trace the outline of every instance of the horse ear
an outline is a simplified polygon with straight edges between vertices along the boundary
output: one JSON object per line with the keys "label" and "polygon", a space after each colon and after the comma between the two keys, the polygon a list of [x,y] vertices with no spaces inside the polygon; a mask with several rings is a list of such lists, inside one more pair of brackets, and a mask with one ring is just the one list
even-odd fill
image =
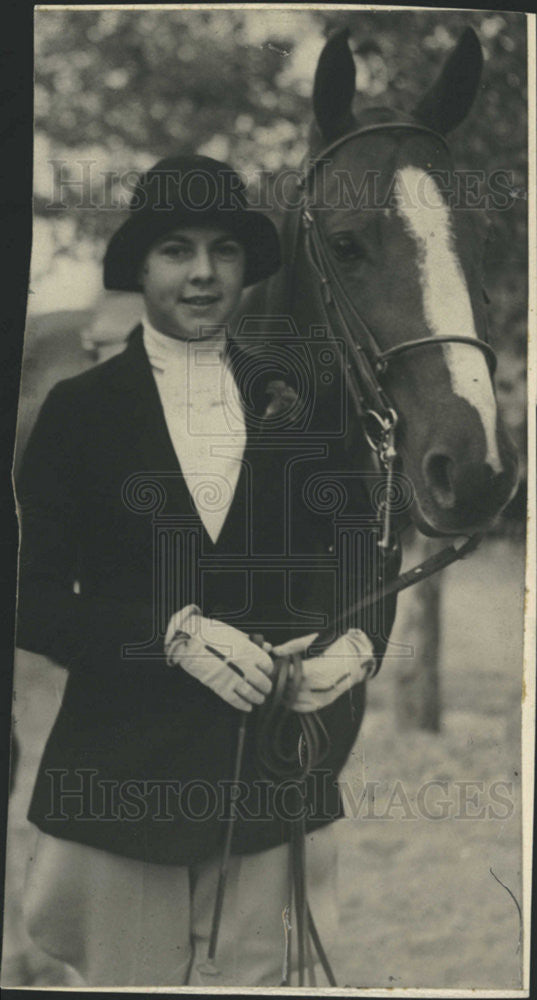
{"label": "horse ear", "polygon": [[316,122],[324,138],[329,141],[344,133],[352,124],[351,104],[355,91],[355,81],[356,71],[354,61],[348,44],[349,28],[344,28],[333,34],[326,44],[320,56],[315,75],[313,94],[313,106]]}
{"label": "horse ear", "polygon": [[479,83],[483,62],[481,46],[475,31],[467,27],[461,36],[455,48],[448,58],[439,77],[414,110],[414,117],[427,126],[443,134],[450,132],[466,117],[475,98]]}

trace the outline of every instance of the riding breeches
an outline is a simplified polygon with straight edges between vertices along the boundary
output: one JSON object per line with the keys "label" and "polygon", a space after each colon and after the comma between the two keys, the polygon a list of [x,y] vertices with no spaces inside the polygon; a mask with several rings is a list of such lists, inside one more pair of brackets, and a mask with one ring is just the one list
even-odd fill
{"label": "riding breeches", "polygon": [[[39,948],[75,969],[86,987],[199,986],[210,990],[215,987],[277,987],[281,983],[286,951],[289,872],[289,849],[287,844],[252,855],[231,857],[215,962],[216,974],[209,975],[203,967],[206,960],[219,870],[219,858],[187,867],[152,864],[123,857],[40,833],[28,867],[24,908],[29,933]],[[325,948],[329,955],[337,933],[337,823],[306,835],[306,874],[309,903]],[[290,950],[291,985],[295,983],[296,955]],[[324,981],[319,965],[314,968],[319,984]],[[293,927],[293,910],[289,922]]]}

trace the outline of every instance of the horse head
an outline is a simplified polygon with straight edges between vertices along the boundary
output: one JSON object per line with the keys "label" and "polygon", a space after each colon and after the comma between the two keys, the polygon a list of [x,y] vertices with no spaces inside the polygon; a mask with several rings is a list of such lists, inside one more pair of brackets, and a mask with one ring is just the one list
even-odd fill
{"label": "horse head", "polygon": [[[475,33],[468,28],[449,57],[436,82],[408,116],[382,107],[352,112],[356,72],[345,29],[327,41],[316,70],[313,97],[315,121],[311,129],[309,163],[303,182],[308,209],[325,255],[324,280],[327,268],[332,277],[332,298],[345,300],[348,331],[362,356],[369,356],[370,367],[383,396],[397,415],[396,438],[397,466],[413,486],[412,518],[421,530],[429,535],[454,534],[483,528],[497,516],[516,490],[517,456],[497,408],[492,379],[491,350],[485,346],[487,321],[482,274],[487,221],[483,210],[466,208],[449,194],[456,191],[454,169],[445,136],[466,117],[477,91],[482,65],[481,48]],[[291,311],[300,328],[319,320],[319,272],[307,254],[308,236],[300,231],[286,268],[293,270]]]}

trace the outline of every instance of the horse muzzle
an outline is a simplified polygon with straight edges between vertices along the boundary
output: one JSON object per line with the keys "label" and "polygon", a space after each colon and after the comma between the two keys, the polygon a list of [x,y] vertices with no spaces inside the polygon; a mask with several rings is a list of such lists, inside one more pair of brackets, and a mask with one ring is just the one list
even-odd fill
{"label": "horse muzzle", "polygon": [[486,529],[498,516],[516,492],[519,480],[517,455],[514,447],[502,449],[501,469],[495,471],[487,461],[474,461],[468,456],[461,460],[447,449],[430,448],[422,458],[421,475],[417,477],[415,501],[418,509],[416,520],[426,522],[430,534],[481,530]]}

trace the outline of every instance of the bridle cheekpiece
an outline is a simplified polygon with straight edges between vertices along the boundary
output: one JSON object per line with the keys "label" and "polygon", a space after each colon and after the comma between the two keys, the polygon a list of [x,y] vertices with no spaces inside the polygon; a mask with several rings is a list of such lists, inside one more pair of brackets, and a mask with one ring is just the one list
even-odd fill
{"label": "bridle cheekpiece", "polygon": [[[424,337],[404,341],[382,351],[376,338],[347,292],[336,269],[316,212],[310,189],[312,179],[319,164],[338,149],[355,139],[369,134],[402,131],[423,134],[432,137],[449,152],[445,136],[416,122],[389,122],[365,125],[343,135],[321,150],[316,156],[305,161],[298,184],[304,198],[301,210],[302,225],[305,231],[305,248],[309,264],[319,283],[321,306],[345,376],[349,392],[357,412],[363,418],[366,440],[387,474],[386,497],[390,497],[394,462],[396,458],[395,432],[398,421],[397,411],[385,392],[382,381],[393,362],[403,354],[415,350],[444,343],[466,344],[478,349],[484,354],[492,376],[496,367],[496,356],[494,350],[486,340],[458,334]],[[388,498],[384,505],[384,522],[380,548],[388,549],[390,535],[390,511]]]}

